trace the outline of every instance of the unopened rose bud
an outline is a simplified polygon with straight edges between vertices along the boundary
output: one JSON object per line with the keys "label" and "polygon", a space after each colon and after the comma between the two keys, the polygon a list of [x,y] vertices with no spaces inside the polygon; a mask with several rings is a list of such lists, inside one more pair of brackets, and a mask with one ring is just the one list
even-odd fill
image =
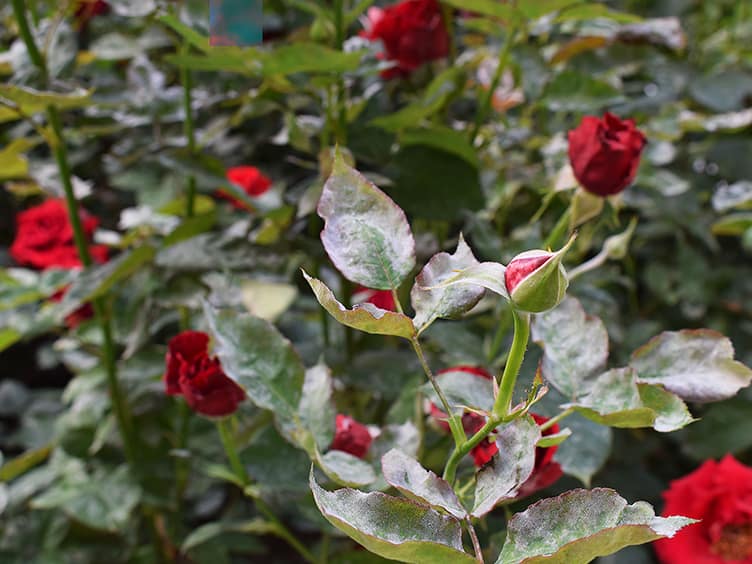
{"label": "unopened rose bud", "polygon": [[565,295],[568,284],[568,278],[561,261],[574,239],[571,239],[567,245],[556,253],[540,250],[533,250],[524,252],[514,257],[507,267],[505,273],[505,282],[507,291],[514,306],[523,311],[538,313],[552,309],[561,302]]}

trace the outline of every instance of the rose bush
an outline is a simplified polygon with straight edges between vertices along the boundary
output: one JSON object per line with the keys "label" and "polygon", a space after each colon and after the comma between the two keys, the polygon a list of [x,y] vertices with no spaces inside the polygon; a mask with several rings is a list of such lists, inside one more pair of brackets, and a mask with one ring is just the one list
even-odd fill
{"label": "rose bush", "polygon": [[255,47],[210,46],[208,3],[165,0],[70,3],[9,1],[0,11],[0,246],[0,561],[7,562],[431,562],[654,562],[674,558],[747,559],[747,484],[751,450],[750,223],[749,47],[746,3],[406,0],[265,1],[264,42]]}

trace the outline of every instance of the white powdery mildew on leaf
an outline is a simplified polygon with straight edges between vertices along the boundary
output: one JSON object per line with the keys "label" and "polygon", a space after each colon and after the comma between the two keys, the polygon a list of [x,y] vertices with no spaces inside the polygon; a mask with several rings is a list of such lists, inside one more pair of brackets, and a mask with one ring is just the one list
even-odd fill
{"label": "white powdery mildew on leaf", "polygon": [[370,288],[384,290],[397,289],[415,265],[415,242],[404,212],[385,194],[353,168],[349,167],[339,153],[335,157],[332,174],[326,182],[318,206],[318,214],[325,222],[325,227],[321,234],[321,239],[327,253],[334,264],[349,280]]}

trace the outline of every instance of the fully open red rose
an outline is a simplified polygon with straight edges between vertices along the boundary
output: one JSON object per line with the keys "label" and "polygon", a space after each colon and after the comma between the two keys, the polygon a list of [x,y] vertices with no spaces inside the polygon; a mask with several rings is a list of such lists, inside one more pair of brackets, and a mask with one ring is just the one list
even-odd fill
{"label": "fully open red rose", "polygon": [[450,42],[449,35],[442,17],[440,3],[436,0],[405,0],[396,4],[383,8],[373,7],[368,10],[368,25],[362,35],[371,40],[381,40],[384,46],[385,58],[396,63],[396,66],[383,72],[382,77],[387,78],[406,75],[425,63],[448,56]]}
{"label": "fully open red rose", "polygon": [[568,133],[569,145],[569,158],[576,178],[586,191],[601,196],[609,196],[623,191],[634,179],[639,165],[641,152],[646,142],[645,136],[636,128],[633,119],[622,120],[607,111],[602,120],[594,116],[585,116],[577,128]]}
{"label": "fully open red rose", "polygon": [[[261,196],[268,191],[273,182],[261,172],[258,168],[251,166],[239,166],[230,168],[226,172],[226,176],[227,180],[250,196],[255,197]],[[217,190],[216,195],[231,202],[236,209],[248,209],[247,205],[227,192],[222,190]]]}
{"label": "fully open red rose", "polygon": [[664,493],[665,504],[663,516],[680,515],[701,520],[701,522],[684,528],[673,537],[659,540],[654,543],[655,550],[662,564],[752,564],[752,468],[744,465],[728,455],[719,462],[711,460],[704,463],[698,469],[684,477],[672,482],[668,491]]}
{"label": "fully open red rose", "polygon": [[[14,260],[20,264],[40,269],[57,268],[71,269],[82,265],[75,246],[73,230],[69,220],[65,203],[58,199],[49,199],[42,203],[17,214],[16,219],[16,236],[10,249],[10,253]],[[99,222],[96,217],[82,211],[81,216],[82,227],[87,238],[91,238]],[[97,262],[106,262],[108,254],[107,246],[100,245],[91,245],[89,249],[93,259]]]}
{"label": "fully open red rose", "polygon": [[337,450],[346,452],[362,459],[366,454],[372,442],[372,437],[366,426],[363,425],[352,418],[342,414],[337,414],[335,424],[335,435],[330,448],[332,450]]}
{"label": "fully open red rose", "polygon": [[166,357],[166,370],[164,378],[167,395],[183,395],[192,410],[207,416],[218,417],[229,415],[236,411],[238,405],[245,397],[245,392],[225,374],[218,359],[208,355],[209,336],[205,333],[196,331],[184,331],[170,340]]}
{"label": "fully open red rose", "polygon": [[393,295],[389,290],[375,290],[362,286],[358,285],[353,293],[352,298],[353,304],[365,303],[369,303],[381,309],[392,311],[396,311],[396,307]]}

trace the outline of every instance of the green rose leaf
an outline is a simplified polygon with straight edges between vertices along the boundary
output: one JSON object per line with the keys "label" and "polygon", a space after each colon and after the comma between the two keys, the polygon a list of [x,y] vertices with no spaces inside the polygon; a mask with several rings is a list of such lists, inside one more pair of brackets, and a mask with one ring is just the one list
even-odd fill
{"label": "green rose leaf", "polygon": [[588,316],[577,299],[568,296],[554,309],[535,316],[531,332],[532,337],[544,350],[542,365],[542,371],[544,378],[563,394],[573,400],[587,393],[593,382],[594,378],[602,372],[608,357],[608,335],[602,321],[596,317]]}
{"label": "green rose leaf", "polygon": [[[5,83],[0,85],[0,97],[10,102],[12,107],[0,106],[0,123],[13,120],[20,119],[25,115],[31,115],[45,111],[50,106],[54,106],[59,109],[64,110],[83,107],[89,105],[91,92],[80,89],[67,93],[63,93],[39,91],[32,88]],[[17,113],[16,108],[23,113]]]}
{"label": "green rose leaf", "polygon": [[565,473],[578,479],[585,485],[589,487],[592,476],[601,468],[608,458],[611,450],[612,438],[612,432],[611,428],[600,425],[576,413],[567,418],[567,425],[571,432],[571,436],[558,447],[553,460],[560,464]]}
{"label": "green rose leaf", "polygon": [[384,290],[397,289],[415,265],[415,242],[404,212],[385,194],[353,168],[347,165],[339,150],[335,156],[332,174],[326,182],[318,206],[318,214],[325,222],[325,227],[321,234],[321,239],[327,253],[334,264],[349,280],[370,288]]}
{"label": "green rose leaf", "polygon": [[278,332],[276,328],[268,322],[250,315],[227,309],[218,310],[205,302],[204,311],[214,343],[214,351],[220,360],[225,373],[243,388],[251,401],[260,407],[272,411],[283,425],[298,421],[298,411],[304,379],[304,368],[290,342]]}
{"label": "green rose leaf", "polygon": [[434,473],[422,467],[418,461],[397,449],[392,449],[383,456],[381,460],[383,473],[387,483],[394,487],[409,498],[426,503],[435,508],[439,508],[460,519],[466,517],[467,513],[455,493],[450,484]]}
{"label": "green rose leaf", "polygon": [[461,234],[454,255],[444,252],[438,253],[431,258],[417,277],[411,292],[411,297],[413,308],[416,312],[414,322],[419,332],[425,329],[437,318],[454,318],[468,311],[480,301],[485,291],[483,287],[469,284],[455,285],[430,289],[453,277],[457,271],[479,264]]}
{"label": "green rose leaf", "polygon": [[481,469],[477,476],[474,505],[471,513],[473,517],[481,517],[489,512],[499,503],[516,497],[520,486],[530,477],[535,465],[535,452],[536,444],[541,436],[540,430],[532,417],[526,416],[515,420],[501,428],[497,436],[496,442],[499,452],[493,456],[492,461]]}
{"label": "green rose leaf", "polygon": [[611,554],[625,547],[649,542],[665,537],[672,537],[678,530],[696,521],[683,517],[656,517],[652,507],[644,501],[630,505],[615,491],[603,488],[591,490],[572,490],[557,497],[542,500],[529,507],[526,511],[516,514],[509,523],[506,541],[496,564],[529,564],[541,562],[552,564],[567,564],[575,562],[589,562],[598,557]]}
{"label": "green rose leaf", "polygon": [[652,427],[658,432],[670,432],[681,428],[694,421],[685,404],[680,398],[659,386],[637,382],[637,375],[632,368],[620,368],[607,371],[597,378],[588,395],[584,396],[576,403],[564,407],[573,407],[585,417],[600,424],[622,428]]}
{"label": "green rose leaf", "polygon": [[309,483],[317,506],[326,519],[333,525],[370,551],[383,557],[404,562],[448,564],[474,563],[475,559],[463,550],[461,524],[453,517],[442,514],[431,508],[411,501],[390,496],[379,492],[365,493],[347,488],[329,492],[318,486],[311,471]]}
{"label": "green rose leaf", "polygon": [[[437,381],[452,407],[461,411],[466,407],[477,410],[489,412],[493,409],[494,398],[493,383],[489,380],[467,372],[456,370],[451,370],[436,375]],[[428,399],[438,406],[440,401],[433,387],[429,382],[422,386],[422,391]]]}
{"label": "green rose leaf", "polygon": [[731,341],[720,333],[706,329],[663,332],[634,352],[629,365],[635,369],[640,381],[655,384],[660,384],[684,400],[695,402],[709,402],[723,400],[733,396],[741,389],[750,385],[752,381],[752,370],[743,364],[734,360],[734,350]]}
{"label": "green rose leaf", "polygon": [[147,263],[153,260],[156,252],[154,248],[148,245],[142,245],[115,258],[103,264],[89,267],[80,274],[65,293],[64,297],[56,311],[61,316],[65,316],[73,312],[83,304],[104,295],[115,285],[139,270]]}
{"label": "green rose leaf", "polygon": [[372,483],[376,480],[376,475],[373,469],[369,463],[343,451],[333,450],[323,455],[318,457],[319,466],[328,477],[335,482],[341,485],[355,487],[365,486]]}
{"label": "green rose leaf", "polygon": [[421,441],[421,433],[411,420],[401,424],[389,424],[382,427],[380,433],[372,443],[369,450],[373,469],[377,476],[376,480],[370,484],[368,489],[372,491],[382,491],[388,489],[389,485],[383,477],[381,459],[387,452],[396,449],[413,458],[417,456]]}
{"label": "green rose leaf", "polygon": [[301,427],[311,434],[315,441],[316,446],[321,450],[325,450],[331,444],[334,434],[336,412],[332,399],[332,382],[329,368],[323,364],[319,364],[306,370],[300,402],[298,409]]}
{"label": "green rose leaf", "polygon": [[570,428],[565,428],[554,434],[543,436],[537,441],[536,446],[542,448],[547,448],[559,445],[569,438],[573,434]]}
{"label": "green rose leaf", "polygon": [[331,290],[321,281],[311,277],[303,270],[303,275],[311,287],[319,303],[341,324],[372,334],[393,335],[409,339],[416,333],[412,320],[404,314],[381,309],[369,303],[358,304],[352,309],[348,309],[336,299]]}

